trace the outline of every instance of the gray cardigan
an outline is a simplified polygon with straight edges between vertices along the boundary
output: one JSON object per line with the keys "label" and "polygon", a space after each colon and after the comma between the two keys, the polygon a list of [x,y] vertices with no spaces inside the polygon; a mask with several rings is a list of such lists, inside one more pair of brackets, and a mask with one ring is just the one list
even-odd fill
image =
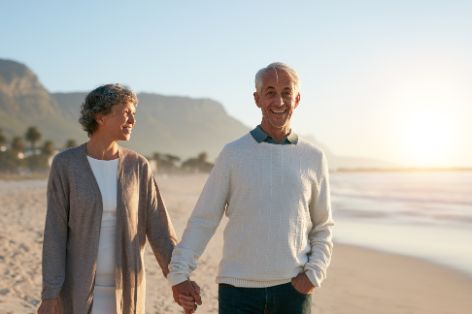
{"label": "gray cardigan", "polygon": [[[100,191],[86,156],[86,146],[84,144],[78,147],[66,150],[55,157],[50,172],[47,191],[47,210],[44,237],[42,265],[43,277],[42,299],[50,299],[60,297],[64,313],[89,313],[91,309],[96,270],[96,262],[103,208]],[[143,261],[146,235],[165,277],[168,272],[168,266],[176,241],[176,235],[161,197],[150,166],[146,159],[137,153],[123,148],[119,148],[117,207],[115,285],[117,313],[144,313],[145,297],[145,273]]]}

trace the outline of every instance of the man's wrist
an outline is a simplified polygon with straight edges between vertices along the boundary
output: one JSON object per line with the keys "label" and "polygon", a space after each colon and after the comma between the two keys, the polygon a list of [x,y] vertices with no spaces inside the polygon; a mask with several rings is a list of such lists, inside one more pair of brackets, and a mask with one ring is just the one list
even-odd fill
{"label": "man's wrist", "polygon": [[305,270],[305,272],[304,272],[306,276],[314,288],[319,287],[321,283],[317,280],[316,276],[314,271],[310,270]]}
{"label": "man's wrist", "polygon": [[172,287],[177,285],[190,279],[187,276],[183,275],[169,273],[167,280]]}

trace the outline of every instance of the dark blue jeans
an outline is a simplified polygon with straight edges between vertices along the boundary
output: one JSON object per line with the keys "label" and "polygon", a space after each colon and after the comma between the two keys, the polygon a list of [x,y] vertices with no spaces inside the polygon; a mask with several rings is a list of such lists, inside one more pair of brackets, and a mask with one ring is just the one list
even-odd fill
{"label": "dark blue jeans", "polygon": [[285,284],[266,288],[240,288],[225,284],[220,284],[218,297],[219,301],[219,314],[307,314],[311,314],[311,295],[305,295],[300,293],[289,283]]}

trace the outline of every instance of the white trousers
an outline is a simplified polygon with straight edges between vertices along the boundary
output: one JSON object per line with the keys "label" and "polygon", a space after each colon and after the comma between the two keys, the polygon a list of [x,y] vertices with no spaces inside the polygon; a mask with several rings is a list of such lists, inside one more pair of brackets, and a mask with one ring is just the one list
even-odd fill
{"label": "white trousers", "polygon": [[103,220],[100,232],[99,245],[97,260],[96,278],[95,281],[93,301],[92,314],[116,314],[115,289],[114,275],[115,261],[115,235],[116,229],[114,221]]}

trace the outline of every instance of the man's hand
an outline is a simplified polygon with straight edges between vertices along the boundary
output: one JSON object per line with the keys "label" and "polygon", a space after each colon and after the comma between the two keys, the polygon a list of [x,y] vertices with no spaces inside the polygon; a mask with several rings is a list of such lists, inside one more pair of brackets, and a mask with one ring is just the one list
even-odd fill
{"label": "man's hand", "polygon": [[57,298],[53,299],[48,299],[42,300],[42,301],[39,308],[38,309],[38,314],[59,314],[59,299]]}
{"label": "man's hand", "polygon": [[299,273],[296,277],[292,278],[291,283],[295,289],[299,292],[303,294],[312,294],[315,288],[305,273]]}
{"label": "man's hand", "polygon": [[202,303],[200,295],[200,287],[193,281],[187,280],[183,282],[176,285],[172,287],[173,295],[175,302],[184,308],[186,314],[188,313],[192,313],[196,311],[197,305],[201,305]]}

